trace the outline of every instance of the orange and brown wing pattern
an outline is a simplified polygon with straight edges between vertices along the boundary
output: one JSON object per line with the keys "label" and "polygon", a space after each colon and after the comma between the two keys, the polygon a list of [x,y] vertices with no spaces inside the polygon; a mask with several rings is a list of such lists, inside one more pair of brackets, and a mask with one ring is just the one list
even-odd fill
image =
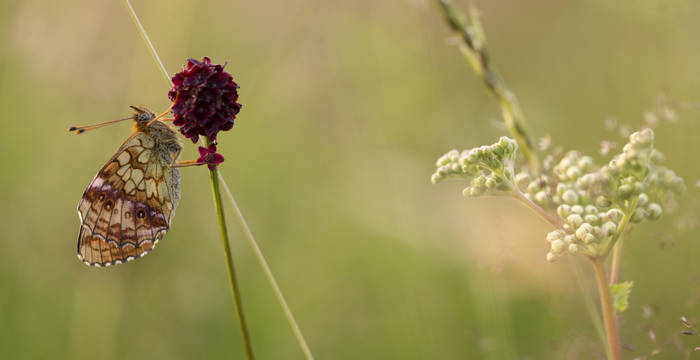
{"label": "orange and brown wing pattern", "polygon": [[94,178],[85,191],[78,206],[81,227],[78,239],[78,257],[88,265],[101,266],[108,266],[125,262],[145,255],[154,247],[167,231],[179,199],[179,171],[169,167],[170,153],[158,146],[150,136],[140,132],[130,137]]}

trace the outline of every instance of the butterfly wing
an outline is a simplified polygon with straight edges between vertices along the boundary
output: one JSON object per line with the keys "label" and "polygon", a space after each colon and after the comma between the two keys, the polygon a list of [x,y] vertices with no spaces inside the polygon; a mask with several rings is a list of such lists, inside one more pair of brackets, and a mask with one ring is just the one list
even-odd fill
{"label": "butterfly wing", "polygon": [[81,224],[78,240],[78,257],[88,265],[105,266],[122,263],[145,255],[154,247],[167,231],[179,199],[179,171],[168,166],[175,154],[171,151],[155,142],[151,136],[138,131],[126,141],[89,184],[78,205],[78,212]]}

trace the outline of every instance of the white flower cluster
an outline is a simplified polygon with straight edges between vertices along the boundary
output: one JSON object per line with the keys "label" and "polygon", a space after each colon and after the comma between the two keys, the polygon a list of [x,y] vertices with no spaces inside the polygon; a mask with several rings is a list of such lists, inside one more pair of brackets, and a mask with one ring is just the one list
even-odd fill
{"label": "white flower cluster", "polygon": [[497,194],[510,190],[513,177],[513,166],[517,150],[517,142],[507,137],[502,137],[497,143],[460,152],[456,150],[452,150],[440,157],[436,163],[437,169],[431,178],[431,182],[436,183],[447,178],[454,177],[465,179],[471,182],[463,191],[464,196],[477,196],[488,193]]}
{"label": "white flower cluster", "polygon": [[672,171],[666,168],[655,164],[663,159],[662,154],[653,148],[654,135],[652,129],[645,129],[631,135],[621,154],[614,157],[609,164],[596,170],[590,158],[582,157],[574,152],[568,153],[553,170],[559,181],[557,185],[557,196],[552,196],[552,202],[558,204],[557,213],[564,221],[562,228],[549,233],[546,239],[551,248],[546,258],[551,262],[566,253],[575,254],[581,252],[591,256],[599,256],[609,249],[608,245],[617,240],[629,222],[638,223],[646,219],[655,220],[661,216],[663,211],[661,203],[685,190],[684,181]]}
{"label": "white flower cluster", "polygon": [[458,152],[454,149],[437,160],[437,169],[431,179],[434,184],[446,178],[459,178],[468,180],[471,184],[462,191],[465,196],[493,195],[518,192],[548,213],[556,213],[561,220],[561,226],[547,235],[546,239],[550,247],[546,260],[553,261],[567,253],[573,254],[582,253],[594,257],[604,255],[616,241],[629,223],[638,223],[646,219],[657,220],[663,213],[663,204],[685,191],[684,181],[671,170],[657,164],[663,160],[663,155],[653,148],[654,133],[650,128],[631,134],[621,154],[617,155],[605,166],[597,166],[590,157],[575,151],[568,152],[556,164],[552,155],[545,160],[542,172],[534,175],[527,169],[514,175],[514,162],[517,150],[517,142],[504,136],[495,144]]}

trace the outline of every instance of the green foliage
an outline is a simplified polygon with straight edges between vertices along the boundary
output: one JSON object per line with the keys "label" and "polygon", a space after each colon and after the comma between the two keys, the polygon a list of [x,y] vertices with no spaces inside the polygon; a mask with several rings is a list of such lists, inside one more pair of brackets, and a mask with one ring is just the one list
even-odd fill
{"label": "green foliage", "polygon": [[627,281],[615,284],[610,286],[611,293],[613,298],[613,303],[614,307],[617,312],[621,312],[625,311],[628,307],[631,290],[634,284],[632,281]]}

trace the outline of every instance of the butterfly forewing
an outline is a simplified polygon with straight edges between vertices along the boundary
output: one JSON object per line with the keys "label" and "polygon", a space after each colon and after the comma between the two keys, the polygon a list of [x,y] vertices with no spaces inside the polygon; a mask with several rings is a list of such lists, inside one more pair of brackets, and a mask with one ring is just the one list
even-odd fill
{"label": "butterfly forewing", "polygon": [[79,215],[82,223],[78,241],[78,257],[88,265],[105,266],[122,263],[143,256],[152,249],[167,231],[179,198],[179,171],[168,166],[175,153],[172,148],[161,144],[149,134],[142,132],[137,132],[128,139],[100,171],[88,186],[78,206]]}

